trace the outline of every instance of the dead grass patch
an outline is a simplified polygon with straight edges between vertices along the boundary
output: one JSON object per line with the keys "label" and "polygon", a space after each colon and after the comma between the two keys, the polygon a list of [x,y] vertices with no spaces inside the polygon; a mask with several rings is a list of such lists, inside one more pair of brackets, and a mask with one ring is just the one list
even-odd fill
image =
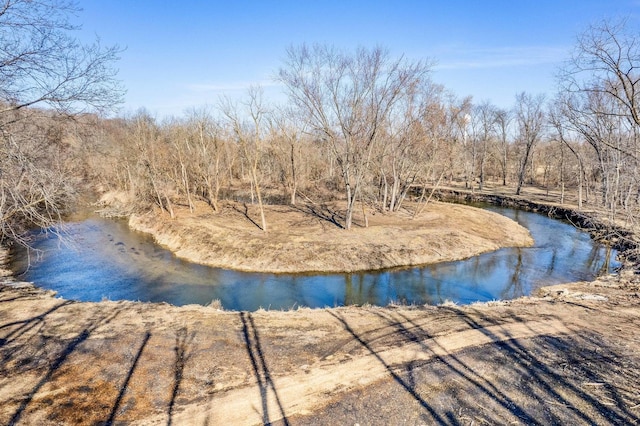
{"label": "dead grass patch", "polygon": [[350,231],[340,228],[341,213],[337,205],[267,206],[266,211],[269,231],[265,233],[255,225],[258,214],[256,206],[227,202],[218,214],[213,215],[207,207],[201,206],[194,214],[185,209],[177,209],[175,220],[157,211],[131,217],[130,226],[134,229],[152,234],[157,242],[175,252],[178,256],[197,263],[238,270],[281,273],[318,272],[349,272],[413,266],[462,259],[503,247],[532,245],[533,241],[528,231],[510,219],[495,213],[467,206],[433,202],[416,218],[407,210],[385,214],[370,212],[368,216],[369,227],[364,227],[362,217]]}

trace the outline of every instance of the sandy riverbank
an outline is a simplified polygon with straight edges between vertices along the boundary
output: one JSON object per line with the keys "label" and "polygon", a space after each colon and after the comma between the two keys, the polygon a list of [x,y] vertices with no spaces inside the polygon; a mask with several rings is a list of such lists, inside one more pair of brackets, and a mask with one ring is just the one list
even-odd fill
{"label": "sandy riverbank", "polygon": [[366,228],[361,214],[352,230],[341,229],[337,224],[341,223],[336,206],[305,205],[295,206],[266,206],[268,232],[263,232],[257,225],[259,218],[257,207],[230,202],[223,205],[221,211],[214,214],[206,206],[191,214],[186,208],[177,209],[176,219],[158,211],[130,217],[130,226],[134,229],[152,234],[157,242],[173,251],[181,258],[211,266],[238,270],[280,273],[313,272],[347,272],[419,265],[466,258],[503,247],[529,246],[534,243],[527,230],[508,218],[488,211],[462,205],[436,202],[430,203],[424,211],[413,219],[411,212],[415,206],[399,212],[385,214],[369,212],[367,218],[368,224]]}

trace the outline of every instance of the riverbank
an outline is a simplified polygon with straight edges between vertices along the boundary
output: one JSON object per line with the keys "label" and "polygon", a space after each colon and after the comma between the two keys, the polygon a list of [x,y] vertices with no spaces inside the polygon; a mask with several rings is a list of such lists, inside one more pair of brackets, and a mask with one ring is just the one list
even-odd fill
{"label": "riverbank", "polygon": [[620,275],[604,277],[592,283],[575,283],[541,289],[537,295],[510,301],[459,306],[378,308],[370,307],[283,311],[227,312],[208,307],[122,302],[78,303],[57,298],[30,285],[2,282],[0,293],[0,423],[25,425],[96,424],[235,424],[432,424],[436,423],[543,424],[633,424],[640,421],[640,281],[631,270]]}
{"label": "riverbank", "polygon": [[532,187],[525,187],[520,195],[515,195],[515,188],[487,184],[483,190],[472,190],[466,189],[461,186],[449,186],[437,188],[434,198],[449,202],[482,203],[513,208],[544,214],[550,217],[566,221],[590,234],[593,239],[600,241],[619,251],[628,265],[640,263],[640,230],[637,225],[636,218],[640,215],[640,211],[634,214],[621,212],[614,218],[610,217],[610,213],[597,206],[585,202],[581,208],[577,205],[576,194],[569,192],[563,195],[558,192]]}
{"label": "riverbank", "polygon": [[268,228],[266,233],[259,228],[257,206],[229,202],[223,204],[220,212],[214,214],[206,206],[193,213],[185,208],[176,208],[176,218],[172,219],[166,214],[158,211],[132,216],[129,223],[132,229],[152,234],[157,242],[173,251],[176,255],[189,261],[227,269],[276,273],[331,272],[349,272],[421,265],[466,258],[505,247],[523,247],[532,245],[533,241],[528,231],[517,223],[501,215],[472,207],[447,203],[433,202],[414,218],[412,212],[419,207],[409,204],[408,210],[384,214],[368,211],[365,219],[361,212],[352,230],[340,228],[341,218],[336,205],[265,206]]}
{"label": "riverbank", "polygon": [[282,424],[301,425],[324,424],[635,424],[640,422],[640,283],[636,264],[628,259],[620,273],[595,280],[542,288],[534,295],[514,300],[475,304],[469,306],[357,307],[281,311],[227,312],[210,307],[124,302],[79,303],[56,298],[52,293],[3,277],[0,283],[0,424],[136,424],[145,425],[168,424]]}

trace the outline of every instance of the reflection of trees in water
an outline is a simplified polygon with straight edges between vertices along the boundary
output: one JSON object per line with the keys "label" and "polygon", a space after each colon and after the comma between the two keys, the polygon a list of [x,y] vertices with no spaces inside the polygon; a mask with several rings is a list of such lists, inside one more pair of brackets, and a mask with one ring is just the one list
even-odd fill
{"label": "reflection of trees in water", "polygon": [[378,304],[382,304],[384,298],[380,293],[385,294],[389,284],[385,282],[385,273],[355,273],[353,274],[345,274],[345,296],[344,305],[361,305],[367,303]]}
{"label": "reflection of trees in water", "polygon": [[[615,258],[615,251],[598,245],[572,226],[532,213],[498,209],[491,209],[509,217],[530,228],[537,242],[534,249],[506,249],[465,260],[391,271],[345,274],[280,275],[236,272],[190,264],[157,247],[152,241],[131,232],[124,223],[91,219],[78,224],[78,245],[82,244],[81,256],[69,249],[67,257],[45,256],[41,265],[33,265],[25,279],[63,293],[65,297],[89,300],[100,299],[104,294],[113,299],[166,301],[174,304],[196,303],[207,304],[218,298],[226,309],[242,310],[291,308],[297,305],[316,307],[371,303],[384,306],[392,302],[415,304],[433,304],[451,300],[464,303],[476,300],[519,297],[532,287],[570,280],[578,280],[608,271]],[[12,266],[17,271],[25,270],[29,258],[15,256]],[[57,249],[57,240],[42,237],[42,248],[52,246]],[[74,274],[64,276],[65,289],[59,286],[60,272],[69,270]],[[129,264],[119,258],[132,258]],[[116,256],[121,247],[125,253]]]}
{"label": "reflection of trees in water", "polygon": [[255,279],[255,284],[252,289],[253,291],[253,296],[256,301],[264,301],[261,303],[265,303],[266,307],[261,305],[262,308],[268,309],[272,306],[267,302],[269,299],[269,289],[265,286],[266,282],[266,275],[260,274],[254,274],[253,279]]}
{"label": "reflection of trees in water", "polygon": [[[466,260],[424,266],[410,269],[373,273],[345,275],[345,305],[369,303],[383,305],[393,302],[402,303],[433,304],[451,300],[457,301],[470,297],[466,293],[483,300],[490,298],[510,299],[520,297],[528,293],[532,287],[575,277],[571,271],[607,271],[611,251],[610,247],[603,265],[602,260],[603,254],[601,246],[591,244],[588,257],[585,248],[585,239],[575,230],[564,229],[564,226],[546,226],[537,232],[544,234],[542,239],[543,247],[532,248],[514,248],[475,257]],[[515,212],[511,215],[525,226],[540,228],[541,224],[534,214]]]}
{"label": "reflection of trees in water", "polygon": [[546,268],[547,274],[551,274],[555,271],[556,265],[558,258],[558,248],[554,246],[551,249],[551,255],[549,263]]}
{"label": "reflection of trees in water", "polygon": [[437,264],[431,271],[434,284],[433,288],[438,290],[436,295],[439,303],[447,300],[459,301],[478,300],[487,300],[497,297],[491,289],[503,287],[502,271],[511,269],[510,263],[513,255],[509,253],[511,249],[501,249],[500,251],[484,254],[460,261],[452,262],[445,267]]}
{"label": "reflection of trees in water", "polygon": [[502,291],[500,295],[500,299],[510,299],[525,295],[524,288],[521,275],[523,271],[523,254],[521,248],[516,248],[517,255],[515,257],[516,261],[513,267],[513,271],[506,283],[506,285]]}
{"label": "reflection of trees in water", "polygon": [[393,285],[395,292],[394,300],[388,300],[388,302],[392,302],[406,304],[432,304],[431,290],[440,291],[440,283],[434,281],[424,267],[402,271],[398,271],[394,276]]}
{"label": "reflection of trees in water", "polygon": [[496,207],[487,209],[504,216],[516,222],[527,229],[531,229],[532,225],[530,222],[533,220],[533,226],[539,224],[535,217],[536,213],[532,213],[516,209]]}
{"label": "reflection of trees in water", "polygon": [[[590,270],[596,272],[596,275],[599,276],[608,273],[610,267],[612,248],[608,245],[604,246],[604,248],[600,247],[594,245],[590,253],[588,266]],[[604,259],[601,258],[601,251],[604,251]]]}
{"label": "reflection of trees in water", "polygon": [[521,215],[521,211],[516,209],[512,211],[514,212],[513,216],[513,220],[514,220],[523,226],[529,228],[528,224],[527,217],[526,215]]}
{"label": "reflection of trees in water", "polygon": [[389,272],[380,272],[360,276],[364,285],[368,277],[372,284],[366,287],[366,302],[376,304],[385,305],[390,296],[390,294],[393,290],[393,288]]}
{"label": "reflection of trees in water", "polygon": [[[289,297],[293,304],[297,304],[299,306],[309,306],[307,295],[304,291],[304,286],[305,282],[295,275],[293,275],[288,278],[287,282],[289,291]],[[312,299],[311,303],[318,304],[322,303],[322,301],[318,301],[320,303],[314,303],[316,301]]]}
{"label": "reflection of trees in water", "polygon": [[605,249],[605,257],[601,267],[600,268],[598,272],[598,275],[602,275],[608,273],[610,267],[612,250],[610,246],[606,245],[604,251]]}
{"label": "reflection of trees in water", "polygon": [[494,276],[497,269],[507,267],[501,264],[503,257],[495,252],[485,255],[477,256],[466,261],[464,265],[469,265],[469,268],[464,272],[463,276],[469,279],[467,286],[477,291],[482,290],[485,285],[479,278],[489,277]]}
{"label": "reflection of trees in water", "polygon": [[598,266],[600,258],[599,253],[600,255],[600,247],[594,245],[591,249],[585,263],[585,265],[589,270],[594,271],[598,268]]}
{"label": "reflection of trees in water", "polygon": [[[433,305],[435,300],[441,300],[442,284],[441,280],[434,280],[433,277],[432,269],[421,268],[417,268],[418,273],[419,277],[424,292],[423,303]],[[427,291],[431,289],[432,291]]]}
{"label": "reflection of trees in water", "polygon": [[439,264],[428,265],[415,269],[418,274],[423,304],[434,304],[441,303],[448,299],[456,301],[457,295],[453,286],[449,285],[452,279],[458,276],[458,272],[455,263],[448,262]]}
{"label": "reflection of trees in water", "polygon": [[[430,292],[434,289],[433,282],[425,268],[415,268],[411,269],[373,273],[344,274],[344,305],[370,303],[384,306],[390,303],[420,303],[432,303]],[[439,288],[440,282],[435,287]]]}
{"label": "reflection of trees in water", "polygon": [[[564,256],[566,259],[570,259],[574,261],[580,261],[582,257],[581,254],[584,244],[577,228],[572,228],[570,233],[566,233],[566,235],[561,235],[559,244],[563,247],[570,245],[570,249],[566,252]],[[597,244],[592,244],[592,248],[597,248]]]}
{"label": "reflection of trees in water", "polygon": [[354,289],[353,280],[353,274],[345,274],[344,278],[345,290],[344,295],[345,293],[344,305],[360,304],[361,302],[360,292]]}

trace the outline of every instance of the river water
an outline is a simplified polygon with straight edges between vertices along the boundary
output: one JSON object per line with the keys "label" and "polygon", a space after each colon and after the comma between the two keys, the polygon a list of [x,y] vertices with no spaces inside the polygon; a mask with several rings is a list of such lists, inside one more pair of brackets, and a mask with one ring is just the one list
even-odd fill
{"label": "river water", "polygon": [[67,223],[68,244],[64,244],[52,233],[41,233],[36,238],[34,246],[42,252],[38,259],[30,258],[23,252],[17,252],[11,268],[20,279],[33,282],[43,288],[54,290],[63,298],[83,301],[122,300],[165,302],[175,305],[198,304],[206,305],[217,299],[227,310],[288,309],[300,306],[317,307],[370,304],[385,306],[391,303],[412,304],[438,304],[449,301],[461,304],[502,299],[510,299],[529,294],[538,287],[572,281],[589,280],[620,265],[614,260],[616,252],[592,241],[588,234],[566,223],[539,214],[498,207],[487,208],[511,218],[530,230],[536,244],[529,248],[506,248],[464,260],[411,268],[347,274],[277,274],[247,273],[202,266],[179,259],[170,252],[156,245],[150,236],[129,230],[126,222],[95,217]]}

